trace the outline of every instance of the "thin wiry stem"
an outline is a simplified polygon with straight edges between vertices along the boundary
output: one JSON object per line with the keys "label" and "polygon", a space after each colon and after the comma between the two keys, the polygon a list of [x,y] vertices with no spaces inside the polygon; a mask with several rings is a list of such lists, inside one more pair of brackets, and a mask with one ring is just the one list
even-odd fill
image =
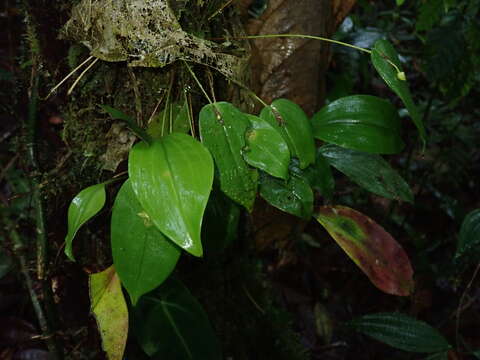
{"label": "thin wiry stem", "polygon": [[48,94],[43,100],[47,100],[57,89],[75,73],[94,58],[93,56],[89,56],[89,57],[74,69],[66,76],[53,88],[52,88]]}

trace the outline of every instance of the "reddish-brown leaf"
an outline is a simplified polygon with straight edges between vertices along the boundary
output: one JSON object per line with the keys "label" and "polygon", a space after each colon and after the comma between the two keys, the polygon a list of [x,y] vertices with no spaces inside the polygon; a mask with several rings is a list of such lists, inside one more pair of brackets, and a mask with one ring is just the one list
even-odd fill
{"label": "reddish-brown leaf", "polygon": [[347,254],[369,278],[374,285],[386,293],[402,296],[407,296],[412,292],[414,285],[412,277],[413,271],[407,255],[403,249],[384,228],[362,213],[344,206],[323,206],[315,216],[317,220],[329,233]]}

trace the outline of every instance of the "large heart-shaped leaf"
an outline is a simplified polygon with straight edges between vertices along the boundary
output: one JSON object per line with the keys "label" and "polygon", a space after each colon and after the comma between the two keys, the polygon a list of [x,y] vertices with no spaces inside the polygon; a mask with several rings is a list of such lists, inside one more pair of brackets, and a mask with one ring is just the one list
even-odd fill
{"label": "large heart-shaped leaf", "polygon": [[137,339],[146,354],[156,359],[197,360],[222,360],[220,345],[214,333],[207,316],[201,306],[184,285],[177,280],[170,278],[160,287],[153,292],[142,297],[134,311],[134,324],[133,328]]}
{"label": "large heart-shaped leaf", "polygon": [[395,348],[410,352],[427,353],[441,352],[450,349],[451,345],[447,341],[437,330],[426,323],[415,319],[400,313],[379,313],[375,314],[370,314],[354,320],[348,324],[356,330],[377,340],[385,343]]}
{"label": "large heart-shaped leaf", "polygon": [[102,341],[102,346],[107,355],[109,360],[122,360],[128,333],[128,311],[122,291],[121,284],[118,276],[113,265],[102,272],[90,275],[89,279],[89,283],[91,306],[91,310],[96,319]]}
{"label": "large heart-shaped leaf", "polygon": [[278,130],[273,127],[265,120],[253,115],[247,115],[250,122],[251,128],[247,131],[246,136],[247,147],[243,151],[244,158],[247,163],[264,171],[273,176],[285,179],[288,177],[288,168],[290,160],[290,152],[287,144]]}
{"label": "large heart-shaped leaf", "polygon": [[480,256],[480,209],[476,209],[469,213],[465,218],[461,226],[455,257],[455,261],[458,265],[460,262],[467,263],[477,263]]}
{"label": "large heart-shaped leaf", "polygon": [[65,253],[69,259],[73,261],[75,260],[73,255],[72,244],[73,239],[79,228],[87,221],[99,212],[103,207],[106,200],[105,183],[101,183],[86,188],[81,191],[75,196],[70,205],[68,211],[68,232],[65,239]]}
{"label": "large heart-shaped leaf", "polygon": [[279,130],[287,143],[290,150],[291,154],[299,159],[301,169],[305,168],[315,162],[315,148],[310,121],[304,111],[296,104],[286,99],[277,99],[271,103],[270,107],[265,107],[261,112],[260,117],[266,120],[275,128]]}
{"label": "large heart-shaped leaf", "polygon": [[141,142],[135,145],[130,152],[129,159],[129,173],[133,190],[142,207],[159,230],[178,245],[193,255],[202,256],[202,248],[200,235],[202,219],[211,189],[213,180],[213,162],[209,152],[203,145],[190,136],[183,134],[173,133],[152,142],[150,146],[146,142]]}
{"label": "large heart-shaped leaf", "polygon": [[400,123],[397,111],[393,105],[386,100],[371,95],[354,95],[341,98],[327,105],[314,115],[312,119],[313,135],[318,139],[347,148],[374,153],[392,154],[400,152],[405,145],[400,137]]}
{"label": "large heart-shaped leaf", "polygon": [[414,198],[411,190],[409,186],[399,174],[381,157],[377,155],[346,149],[333,145],[326,145],[319,148],[319,153],[334,167],[360,186],[367,190],[384,197],[392,199],[400,199],[412,203]]}
{"label": "large heart-shaped leaf", "polygon": [[256,195],[258,173],[249,168],[242,156],[242,150],[246,146],[245,135],[250,123],[246,115],[229,103],[223,102],[205,105],[200,112],[199,119],[199,124],[202,141],[212,154],[219,172],[221,190],[234,201],[242,205],[249,211],[253,210],[253,205]]}
{"label": "large heart-shaped leaf", "polygon": [[260,195],[269,203],[273,206],[285,212],[308,220],[311,217],[313,209],[313,193],[311,188],[307,181],[302,178],[292,174],[288,181],[283,180],[271,177],[268,174],[262,173],[260,179]]}
{"label": "large heart-shaped leaf", "polygon": [[400,98],[405,105],[411,117],[419,132],[423,145],[426,141],[426,135],[425,130],[421,116],[412,98],[407,82],[399,78],[398,70],[390,63],[394,63],[401,72],[403,70],[397,53],[392,45],[386,40],[380,38],[375,44],[371,52],[371,60],[375,68],[385,82]]}
{"label": "large heart-shaped leaf", "polygon": [[135,306],[139,297],[157,287],[168,277],[175,267],[180,255],[181,250],[163,235],[152,222],[147,214],[142,208],[135,195],[129,179],[122,186],[113,205],[111,225],[111,245],[114,265],[122,283],[128,292]]}
{"label": "large heart-shaped leaf", "polygon": [[414,283],[412,278],[413,272],[409,259],[402,247],[382,227],[360,212],[344,206],[322,206],[315,216],[317,220],[328,232],[346,253],[380,290],[393,295],[407,296],[413,291]]}

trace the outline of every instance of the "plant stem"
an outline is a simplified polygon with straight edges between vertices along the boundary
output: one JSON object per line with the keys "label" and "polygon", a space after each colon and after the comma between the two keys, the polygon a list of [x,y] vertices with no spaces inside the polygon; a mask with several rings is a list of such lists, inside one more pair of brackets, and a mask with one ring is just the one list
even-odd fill
{"label": "plant stem", "polygon": [[197,77],[191,68],[185,60],[183,61],[188,70],[201,90],[203,94],[210,104],[214,104],[213,103],[211,99],[208,95]]}
{"label": "plant stem", "polygon": [[[351,44],[336,40],[328,38],[318,36],[302,34],[266,34],[264,35],[259,35],[237,36],[232,38],[237,39],[257,39],[280,38],[293,38],[310,39],[322,41],[339,45],[355,49],[356,50],[370,54],[373,52],[368,49],[356,46]],[[385,61],[389,63],[394,68],[397,73],[397,79],[404,81],[406,80],[404,72],[400,70],[400,68],[388,58],[384,57]],[[212,40],[221,40],[225,38],[215,38]]]}
{"label": "plant stem", "polygon": [[301,34],[268,34],[264,35],[257,35],[239,36],[234,39],[256,39],[279,38],[296,38],[309,39],[318,40],[348,47],[370,54],[371,54],[371,50],[370,50],[350,44],[340,41],[323,37],[311,35]]}

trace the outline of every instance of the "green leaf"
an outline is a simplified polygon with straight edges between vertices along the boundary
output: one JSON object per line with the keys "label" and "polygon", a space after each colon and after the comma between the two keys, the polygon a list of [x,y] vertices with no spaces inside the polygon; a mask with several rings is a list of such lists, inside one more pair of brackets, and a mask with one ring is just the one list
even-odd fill
{"label": "green leaf", "polygon": [[222,355],[220,345],[214,333],[207,316],[201,306],[184,285],[177,280],[170,278],[160,287],[148,295],[143,296],[134,310],[134,324],[133,328],[137,339],[146,354],[156,359],[195,360],[222,360]]}
{"label": "green leaf", "polygon": [[307,181],[293,174],[290,177],[288,181],[286,181],[272,177],[265,173],[261,173],[260,180],[260,195],[271,205],[285,212],[308,220],[311,216],[313,211],[313,192]]}
{"label": "green leaf", "polygon": [[300,161],[300,167],[303,169],[315,162],[315,148],[310,121],[302,109],[296,104],[286,99],[276,99],[269,107],[265,107],[261,112],[260,117],[266,120],[275,128],[279,130],[288,145],[292,156],[297,157]]}
{"label": "green leaf", "polygon": [[122,360],[126,344],[128,332],[128,311],[123,294],[119,278],[115,271],[113,265],[103,271],[89,276],[89,286],[90,292],[91,310],[95,317],[101,337],[103,350],[105,351],[109,360]]}
{"label": "green leaf", "polygon": [[425,353],[441,352],[449,349],[452,347],[441,334],[435,329],[426,323],[415,319],[400,313],[379,313],[366,315],[353,321],[349,324],[358,331],[375,339],[398,349],[410,352]]}
{"label": "green leaf", "polygon": [[137,125],[134,119],[126,114],[119,110],[106,105],[100,105],[101,108],[109,114],[112,118],[124,121],[131,130],[140,138],[146,142],[150,143],[151,139],[150,135]]}
{"label": "green leaf", "polygon": [[299,168],[295,159],[291,162],[290,171],[300,177],[306,180],[313,189],[318,192],[326,199],[331,199],[333,195],[335,184],[335,180],[332,173],[330,165],[323,155],[317,150],[316,162],[303,170]]}
{"label": "green leaf", "polygon": [[327,105],[314,115],[312,119],[313,134],[315,138],[347,148],[373,153],[386,154],[399,153],[405,145],[400,136],[400,123],[397,111],[391,103],[378,97],[367,95],[354,95],[341,98]]}
{"label": "green leaf", "polygon": [[389,61],[396,65],[402,72],[402,68],[397,53],[391,44],[387,40],[380,39],[375,44],[371,54],[371,60],[375,68],[385,82],[400,98],[403,102],[419,132],[423,144],[425,147],[426,137],[425,130],[421,116],[412,98],[407,82],[399,79],[397,71]]}
{"label": "green leaf", "polygon": [[385,292],[393,295],[406,296],[410,295],[414,288],[413,271],[407,255],[400,245],[381,226],[365,215],[353,209],[343,206],[322,206],[315,216],[317,220],[355,263],[369,278],[376,287]]}
{"label": "green leaf", "polygon": [[190,129],[190,121],[188,111],[188,105],[185,101],[184,103],[170,103],[157,115],[151,121],[148,126],[147,132],[152,138],[157,139],[172,132],[184,133],[188,133]]}
{"label": "green leaf", "polygon": [[316,161],[314,165],[312,166],[312,170],[314,177],[313,181],[310,183],[313,189],[317,190],[324,198],[328,199],[332,199],[335,186],[335,180],[333,176],[329,162],[326,159],[321,153],[317,151]]}
{"label": "green leaf", "polygon": [[111,225],[111,245],[114,265],[123,285],[127,290],[134,306],[141,296],[157,287],[168,277],[175,267],[180,255],[180,249],[163,235],[151,221],[149,217],[142,208],[135,195],[129,179],[122,186],[113,205]]}
{"label": "green leaf", "polygon": [[413,194],[409,186],[397,172],[380,156],[346,149],[332,145],[326,145],[319,148],[319,153],[324,156],[329,163],[338,170],[343,173],[360,186],[371,192],[390,199],[403,200],[412,203],[414,199]]}
{"label": "green leaf", "polygon": [[183,134],[173,133],[152,142],[150,146],[146,142],[141,142],[135,145],[130,152],[129,159],[129,173],[133,190],[142,207],[159,230],[178,245],[193,255],[202,256],[202,248],[200,235],[202,219],[211,189],[213,181],[213,161],[207,149],[199,142],[190,136]]}
{"label": "green leaf", "polygon": [[461,226],[455,257],[455,261],[458,265],[461,261],[464,263],[477,263],[480,256],[480,209],[475,209],[466,216]]}
{"label": "green leaf", "polygon": [[220,188],[231,199],[245,207],[248,211],[252,211],[256,195],[258,174],[257,171],[249,168],[242,156],[242,150],[246,147],[245,134],[250,124],[247,116],[231,104],[224,101],[204,106],[200,112],[199,119],[199,124],[202,142],[210,151],[214,159],[219,172],[220,180]]}
{"label": "green leaf", "polygon": [[230,199],[222,192],[214,188],[208,202],[203,220],[202,235],[202,242],[204,246],[206,258],[218,256],[236,239],[240,215],[240,207]]}
{"label": "green leaf", "polygon": [[247,115],[252,127],[246,132],[246,140],[247,146],[243,152],[243,156],[246,162],[251,165],[262,170],[275,177],[287,179],[288,175],[288,168],[290,160],[290,152],[287,144],[280,133],[265,120],[253,115]]}
{"label": "green leaf", "polygon": [[86,188],[79,192],[72,201],[68,210],[68,232],[65,239],[65,253],[70,260],[75,261],[72,250],[72,241],[79,228],[87,221],[99,212],[103,207],[106,200],[105,183],[101,183]]}

